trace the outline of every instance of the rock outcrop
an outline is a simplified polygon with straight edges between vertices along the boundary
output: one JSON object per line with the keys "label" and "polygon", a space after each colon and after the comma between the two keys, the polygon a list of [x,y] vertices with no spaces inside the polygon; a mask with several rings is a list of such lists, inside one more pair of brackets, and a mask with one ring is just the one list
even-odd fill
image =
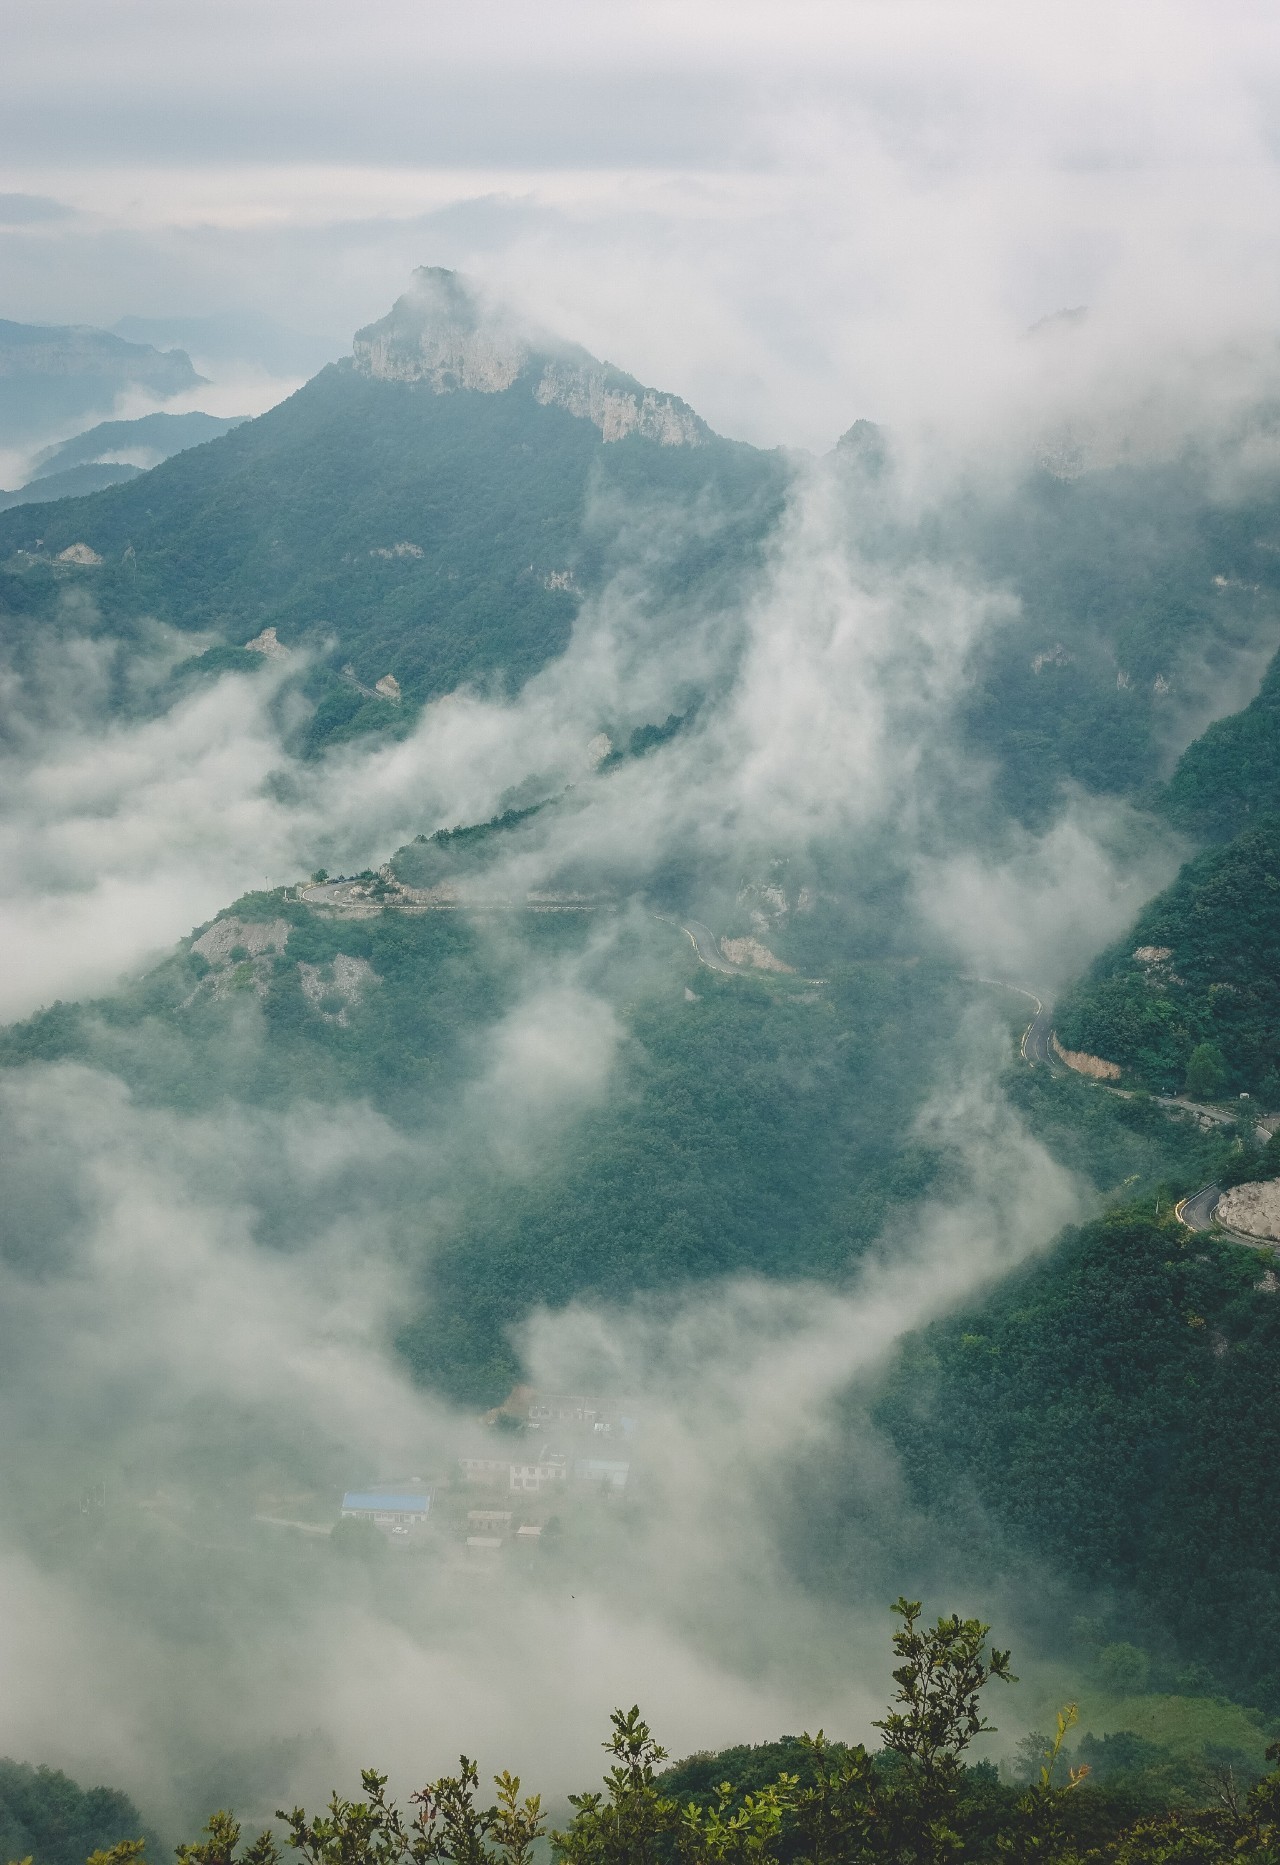
{"label": "rock outcrop", "polygon": [[1280,1179],[1239,1184],[1223,1193],[1216,1208],[1216,1215],[1224,1225],[1246,1236],[1264,1240],[1280,1241]]}
{"label": "rock outcrop", "polygon": [[288,657],[288,649],[278,640],[277,631],[273,625],[261,631],[258,635],[244,644],[245,650],[261,654],[269,658],[282,659]]}
{"label": "rock outcrop", "polygon": [[1120,1079],[1122,1072],[1120,1065],[1085,1052],[1072,1052],[1062,1046],[1055,1032],[1051,1037],[1051,1046],[1058,1058],[1069,1068],[1078,1073],[1093,1079],[1106,1081]]}
{"label": "rock outcrop", "polygon": [[581,349],[525,327],[506,310],[484,303],[457,273],[428,266],[415,271],[409,291],[397,300],[388,316],[355,333],[354,368],[374,380],[424,384],[438,395],[466,390],[499,394],[525,384],[539,405],[559,408],[596,426],[607,443],[635,434],[664,446],[696,446],[711,438],[710,430],[682,400],[647,388]]}
{"label": "rock outcrop", "polygon": [[255,959],[264,955],[275,955],[283,952],[289,936],[289,923],[282,919],[267,921],[244,921],[233,915],[227,915],[218,919],[198,938],[192,941],[191,949],[215,967],[228,963],[232,953],[242,948],[246,958]]}
{"label": "rock outcrop", "polygon": [[762,971],[791,974],[795,968],[781,960],[767,947],[753,937],[746,936],[737,938],[723,938],[720,942],[721,953],[730,964],[741,966],[749,966]]}
{"label": "rock outcrop", "polygon": [[683,403],[652,390],[629,386],[621,374],[593,360],[581,364],[548,362],[533,394],[542,406],[561,406],[574,416],[596,424],[606,442],[620,440],[632,432],[665,446],[697,446],[707,437],[704,423]]}
{"label": "rock outcrop", "polygon": [[300,961],[297,968],[302,992],[308,1003],[325,1021],[345,1027],[350,1021],[350,1012],[357,1008],[367,991],[381,983],[382,979],[363,958],[338,953],[327,967]]}
{"label": "rock outcrop", "polygon": [[356,333],[354,344],[355,368],[377,380],[426,383],[438,394],[470,389],[493,393],[509,389],[530,360],[531,347],[511,322],[496,312],[487,311],[456,273],[432,266],[415,270],[410,289],[397,300],[388,316]]}

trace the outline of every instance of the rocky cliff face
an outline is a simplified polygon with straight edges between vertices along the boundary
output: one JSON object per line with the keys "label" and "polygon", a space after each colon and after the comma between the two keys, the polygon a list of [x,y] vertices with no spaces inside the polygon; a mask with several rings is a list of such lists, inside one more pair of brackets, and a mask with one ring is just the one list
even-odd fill
{"label": "rocky cliff face", "polygon": [[707,438],[708,429],[687,405],[675,398],[629,384],[624,377],[592,359],[577,363],[547,362],[533,394],[540,404],[561,406],[576,417],[589,420],[599,427],[605,442],[620,440],[632,432],[666,446],[699,445]]}
{"label": "rocky cliff face", "polygon": [[427,383],[437,394],[469,389],[492,393],[509,389],[528,362],[532,351],[526,339],[500,314],[486,311],[458,275],[439,268],[420,268],[413,276],[410,289],[397,300],[388,316],[355,333],[354,352],[356,370],[380,380]]}
{"label": "rocky cliff face", "polygon": [[466,390],[500,394],[525,380],[539,405],[561,407],[577,418],[593,422],[607,443],[635,434],[665,446],[696,446],[710,438],[710,431],[683,401],[646,388],[578,348],[522,329],[507,313],[483,305],[458,274],[438,268],[421,268],[387,317],[357,332],[354,343],[355,370],[377,380],[426,383],[437,395]]}

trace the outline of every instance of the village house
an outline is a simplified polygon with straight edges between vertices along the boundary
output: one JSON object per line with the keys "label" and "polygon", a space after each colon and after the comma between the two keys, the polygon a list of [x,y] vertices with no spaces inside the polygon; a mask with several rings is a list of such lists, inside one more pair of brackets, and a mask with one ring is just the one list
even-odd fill
{"label": "village house", "polygon": [[568,1458],[562,1453],[549,1453],[533,1462],[520,1462],[512,1461],[509,1467],[509,1489],[514,1492],[538,1494],[546,1487],[566,1483],[568,1474]]}
{"label": "village house", "polygon": [[465,1482],[479,1486],[495,1487],[507,1485],[511,1463],[510,1457],[472,1456],[461,1456],[458,1461],[460,1472]]}
{"label": "village house", "polygon": [[341,1514],[343,1519],[371,1521],[378,1529],[390,1534],[408,1534],[415,1526],[424,1522],[430,1510],[431,1492],[368,1491],[344,1493]]}
{"label": "village house", "polygon": [[501,1458],[472,1456],[459,1458],[459,1468],[464,1481],[477,1486],[504,1487],[511,1492],[523,1494],[537,1494],[547,1487],[568,1482],[568,1458],[563,1452],[545,1452],[532,1459]]}

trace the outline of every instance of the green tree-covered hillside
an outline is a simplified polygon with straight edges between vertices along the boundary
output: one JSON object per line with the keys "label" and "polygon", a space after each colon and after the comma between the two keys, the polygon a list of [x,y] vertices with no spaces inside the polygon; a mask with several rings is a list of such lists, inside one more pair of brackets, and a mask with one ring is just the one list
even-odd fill
{"label": "green tree-covered hillside", "polygon": [[[68,581],[88,589],[104,622],[127,635],[142,613],[238,647],[271,626],[285,648],[306,648],[319,657],[304,686],[318,709],[308,731],[313,744],[411,718],[417,703],[471,680],[516,687],[566,646],[583,590],[598,587],[618,558],[655,526],[651,594],[685,602],[746,572],[777,511],[785,474],[780,457],[711,437],[698,447],[664,446],[635,434],[609,444],[591,421],[534,400],[528,374],[499,394],[466,389],[438,395],[427,383],[372,380],[348,364],[330,366],[285,403],[211,443],[180,454],[138,479],[87,498],[0,514],[0,556],[11,578],[0,598],[20,626],[24,610],[46,625]],[[56,562],[60,551],[83,542],[104,561],[87,569]],[[387,673],[400,685],[400,707],[372,693]]]}
{"label": "green tree-covered hillside", "polygon": [[[377,1201],[417,1265],[423,1312],[407,1318],[399,1344],[421,1379],[469,1401],[497,1402],[521,1373],[511,1333],[538,1303],[560,1306],[581,1295],[675,1294],[692,1284],[735,1272],[840,1279],[876,1234],[889,1208],[929,1188],[940,1154],[911,1130],[968,989],[946,973],[896,960],[836,965],[820,987],[799,976],[726,976],[700,966],[681,927],[640,910],[378,913],[362,919],[338,918],[277,893],[249,897],[128,989],[95,1004],[57,1005],[0,1035],[0,1064],[83,1060],[123,1080],[141,1101],[198,1113],[235,1102],[282,1111],[341,1101],[372,1106],[402,1133],[438,1138],[378,1177]],[[462,1145],[457,1113],[488,1064],[492,1032],[530,996],[569,977],[618,1020],[616,1062],[598,1096],[511,1171],[497,1167],[483,1102],[472,1119],[483,1143]],[[282,1179],[269,1221],[282,1237],[304,1235],[315,1217]],[[455,1217],[443,1232],[421,1219],[445,1186]],[[343,1197],[368,1191],[358,1169]],[[527,1086],[532,1109],[541,1101],[536,1079]]]}
{"label": "green tree-covered hillside", "polygon": [[[1280,1295],[1264,1255],[1188,1232],[1172,1218],[1128,1210],[1067,1234],[1049,1257],[1008,1278],[991,1296],[908,1341],[875,1411],[901,1459],[911,1493],[978,1577],[1008,1570],[1075,1583],[1083,1600],[1110,1600],[1115,1617],[1097,1639],[1145,1645],[1168,1665],[1165,1688],[1219,1688],[1280,1715],[1280,1502],[1270,1473],[1280,1452]],[[1177,1670],[1189,1657],[1201,1666],[1198,1683]]]}
{"label": "green tree-covered hillside", "polygon": [[[1124,937],[1100,956],[1084,979],[1065,994],[1055,1015],[1062,1044],[1118,1063],[1151,1087],[1257,1093],[1270,1105],[1280,1099],[1280,817],[1270,817],[1188,863],[1172,885],[1147,906]],[[1186,1081],[1193,1057],[1203,1048],[1222,1057],[1210,1080]]]}
{"label": "green tree-covered hillside", "polygon": [[1009,615],[997,615],[975,644],[962,711],[971,745],[995,760],[994,786],[1011,814],[1043,824],[1060,801],[1064,778],[1097,793],[1138,795],[1155,789],[1181,721],[1197,710],[1240,652],[1274,648],[1280,611],[1280,500],[1273,485],[1255,482],[1237,502],[1217,496],[1210,462],[1192,452],[1172,461],[1097,468],[1066,479],[1038,471],[998,497],[965,497],[930,525],[959,564],[977,563],[991,587],[1014,598]]}
{"label": "green tree-covered hillside", "polygon": [[1244,710],[1214,723],[1184,752],[1162,798],[1162,806],[1178,827],[1216,839],[1226,839],[1265,814],[1280,811],[1280,659],[1270,664],[1256,697]]}
{"label": "green tree-covered hillside", "polygon": [[86,1790],[58,1770],[0,1759],[0,1851],[7,1860],[31,1859],[33,1865],[81,1865],[88,1854],[141,1836],[159,1853],[158,1843],[148,1834],[138,1810],[124,1793],[101,1786]]}

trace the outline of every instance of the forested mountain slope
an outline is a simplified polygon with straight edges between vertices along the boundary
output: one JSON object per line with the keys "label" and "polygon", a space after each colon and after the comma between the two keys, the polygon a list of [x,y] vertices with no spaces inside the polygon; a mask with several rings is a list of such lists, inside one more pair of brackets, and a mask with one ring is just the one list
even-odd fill
{"label": "forested mountain slope", "polygon": [[1226,1092],[1259,1094],[1268,1108],[1280,1102],[1280,817],[1265,816],[1224,846],[1208,850],[1187,864],[1171,887],[1150,903],[1123,938],[1100,956],[1085,979],[1068,991],[1055,1011],[1058,1034],[1068,1050],[1082,1050],[1122,1065],[1150,1088],[1181,1088],[1192,1054],[1202,1043],[1215,1047],[1226,1066],[1214,1086]]}
{"label": "forested mountain slope", "polygon": [[[1165,1214],[1128,1210],[1068,1235],[1047,1259],[1012,1276],[989,1298],[908,1342],[874,1411],[903,1464],[913,1498],[939,1523],[974,1575],[1010,1570],[1028,1590],[1085,1602],[1100,1617],[1095,1640],[1135,1642],[1166,1668],[1164,1688],[1221,1689],[1277,1715],[1280,1706],[1280,1506],[1269,1474],[1280,1451],[1280,1296],[1258,1253],[1192,1236],[1165,1207]],[[1177,1673],[1190,1657],[1203,1668],[1198,1678]]]}
{"label": "forested mountain slope", "polygon": [[[924,1111],[965,1073],[968,1009],[988,1029],[999,1014],[912,900],[916,856],[1003,853],[1057,818],[1073,788],[1151,805],[1177,744],[1275,645],[1280,497],[1268,484],[1226,503],[1201,457],[1059,477],[1044,468],[944,492],[926,512],[895,482],[892,441],[846,448],[821,466],[718,439],[685,404],[485,307],[450,274],[429,273],[336,364],[276,409],[113,490],[0,518],[1,598],[11,673],[77,629],[144,647],[152,618],[191,638],[192,652],[160,689],[113,688],[117,712],[176,703],[197,681],[285,665],[291,749],[319,754],[365,730],[408,733],[421,704],[471,682],[506,697],[564,652],[586,602],[635,649],[658,618],[663,679],[699,626],[683,713],[660,706],[565,788],[528,768],[489,823],[423,828],[375,874],[246,896],[125,987],[89,1004],[56,1004],[0,1035],[2,1064],[79,1063],[123,1084],[135,1105],[204,1118],[358,1110],[380,1133],[378,1161],[352,1156],[317,1195],[280,1168],[254,1197],[261,1246],[294,1249],[339,1213],[370,1213],[405,1282],[394,1344],[419,1381],[471,1406],[495,1404],[522,1375],[521,1326],[581,1299],[667,1303],[733,1275],[846,1286],[868,1247],[931,1192],[951,1205],[990,1164]],[[1080,1491],[1088,1445],[1115,1462],[1068,1570],[1082,1586],[1111,1582],[1172,1608],[1150,1563],[1177,1541],[1173,1489],[1207,1452],[1184,1393],[1211,1387],[1220,1431],[1237,1431],[1265,1386],[1269,1309],[1230,1256],[1187,1259],[1163,1229],[1138,1220],[1064,1243],[1051,1284],[1019,1279],[993,1301],[1025,1304],[986,1360],[947,1333],[896,1376],[882,1414],[926,1510],[991,1490],[1001,1442],[1051,1481],[1054,1459],[1028,1395],[1056,1391]],[[1230,1084],[1277,1095],[1279,828],[1254,814],[1236,840],[1199,857],[1060,1005],[1061,1036],[1163,1087],[1206,1040],[1222,1047]],[[821,590],[809,574],[771,582],[805,548],[838,574],[854,634],[880,601],[900,621],[963,590],[982,613],[913,765],[919,821],[849,829],[818,806],[769,816],[787,761],[742,795],[735,772],[767,730]],[[1109,1131],[1066,1091],[1048,1108],[1026,1084],[1008,1095],[1103,1200],[1193,1168],[1196,1143],[1143,1106]],[[1236,825],[1212,758],[1255,727],[1221,724],[1185,756],[1167,796],[1209,795],[1196,826]],[[1056,1560],[1067,1531],[1061,1509],[991,1514],[1018,1545]],[[585,1019],[595,1074],[556,1108],[556,1068]],[[915,661],[858,662],[865,687],[928,685],[929,635]],[[516,1111],[492,1111],[504,1041],[532,1054]],[[1243,1537],[1271,1549],[1270,1509],[1233,1465]],[[743,720],[732,715],[735,680],[751,650],[776,655]],[[1230,753],[1227,763],[1261,809],[1270,778]],[[1148,1454],[1158,1475],[1126,1522],[1123,1502]],[[56,1255],[58,1212],[23,1247]],[[1243,1575],[1245,1553],[1222,1531],[1215,1558]],[[809,498],[826,513],[815,543],[797,524]],[[707,796],[667,838],[663,810]],[[1241,719],[1269,719],[1272,680]],[[1222,1662],[1252,1680],[1243,1649]]]}
{"label": "forested mountain slope", "polygon": [[1098,956],[1087,974],[1065,994],[1055,1010],[1059,1037],[1069,1050],[1088,1052],[1118,1064],[1151,1088],[1181,1087],[1193,1053],[1203,1049],[1216,1091],[1260,1095],[1268,1108],[1280,1101],[1280,782],[1280,655],[1270,664],[1257,695],[1242,711],[1214,723],[1186,750],[1155,804],[1178,826],[1215,844],[1188,862],[1171,887],[1147,905],[1124,937]]}
{"label": "forested mountain slope", "polygon": [[[133,985],[99,1003],[56,1006],[0,1034],[0,1064],[83,1061],[122,1081],[141,1102],[198,1114],[233,1103],[260,1110],[365,1104],[405,1136],[437,1135],[379,1181],[375,1198],[411,1264],[422,1313],[405,1317],[399,1345],[423,1383],[470,1402],[497,1403],[522,1374],[513,1332],[540,1303],[558,1308],[587,1293],[613,1300],[643,1291],[669,1296],[727,1273],[844,1278],[891,1208],[924,1192],[947,1165],[945,1150],[912,1134],[912,1121],[968,989],[944,971],[899,960],[836,962],[820,986],[797,974],[717,973],[700,964],[682,928],[630,902],[569,909],[382,911],[360,919],[317,908],[283,890],[246,898]],[[616,1017],[620,1040],[611,1080],[535,1158],[508,1172],[488,1140],[468,1148],[457,1130],[458,1109],[477,1108],[495,1029],[545,997],[553,1029],[575,1013],[556,980],[568,975]],[[305,1236],[317,1217],[283,1177],[267,1224],[280,1241]],[[451,1222],[424,1229],[421,1214],[447,1191]],[[358,1169],[340,1196],[360,1201],[372,1190]]]}
{"label": "forested mountain slope", "polygon": [[[186,631],[211,631],[235,649],[271,626],[285,650],[305,647],[317,657],[303,687],[315,708],[307,739],[315,747],[364,728],[407,725],[420,702],[469,681],[493,679],[510,691],[564,649],[584,590],[598,589],[616,562],[619,531],[660,523],[669,557],[652,595],[688,602],[747,573],[777,513],[785,476],[781,458],[717,438],[682,405],[588,359],[522,347],[510,367],[421,372],[421,342],[488,349],[488,326],[460,286],[445,299],[408,297],[352,360],[325,369],[288,401],[213,443],[182,453],[133,483],[38,511],[19,508],[0,518],[0,556],[19,576],[9,604],[49,617],[68,574],[58,553],[81,542],[103,560],[88,580],[103,620],[126,634],[143,611]],[[403,697],[397,708],[371,691],[388,674]]]}
{"label": "forested mountain slope", "polygon": [[1260,815],[1280,811],[1280,655],[1269,666],[1256,697],[1241,711],[1214,723],[1184,753],[1160,801],[1162,809],[1176,825],[1192,833],[1223,840],[1249,825]]}
{"label": "forested mountain slope", "polygon": [[11,1860],[31,1859],[33,1865],[81,1865],[88,1855],[129,1840],[144,1839],[158,1854],[159,1842],[149,1833],[141,1815],[126,1794],[102,1786],[84,1790],[62,1772],[0,1758],[0,1847]]}
{"label": "forested mountain slope", "polygon": [[1017,595],[1017,611],[978,642],[964,708],[973,746],[995,757],[997,790],[1007,807],[1028,820],[1045,821],[1065,776],[1099,793],[1137,795],[1155,784],[1170,749],[1241,650],[1274,649],[1280,605],[1280,560],[1269,540],[1280,535],[1280,497],[1271,484],[1254,485],[1232,505],[1215,498],[1210,463],[1194,452],[1172,461],[1100,468],[1062,480],[1042,466],[1013,493],[995,500],[967,499],[948,518],[947,535],[959,561],[971,553],[992,583]]}
{"label": "forested mountain slope", "polygon": [[[33,642],[68,629],[68,591],[91,597],[98,628],[140,643],[144,615],[196,636],[192,672],[213,676],[265,629],[311,658],[296,678],[310,717],[291,728],[311,751],[363,731],[404,732],[424,700],[477,680],[511,692],[565,648],[582,599],[618,581],[639,630],[653,611],[732,613],[752,596],[805,462],[717,438],[687,405],[482,302],[455,275],[425,268],[386,318],[357,334],[353,351],[268,414],[100,494],[0,514],[0,605],[9,662],[21,675]],[[904,574],[923,564],[993,593],[1005,607],[976,638],[959,707],[970,749],[990,759],[1000,808],[1043,825],[1068,781],[1102,793],[1134,794],[1155,781],[1167,754],[1260,646],[1280,591],[1280,501],[1270,483],[1252,483],[1233,501],[1217,493],[1213,459],[1198,454],[1062,477],[1029,460],[1021,473],[949,487],[923,510],[897,486],[892,443],[863,425],[862,444],[839,450],[850,528],[878,574]],[[117,705],[142,705],[137,682],[121,682]],[[60,560],[81,545],[102,562]],[[374,693],[389,674],[401,698]]]}

